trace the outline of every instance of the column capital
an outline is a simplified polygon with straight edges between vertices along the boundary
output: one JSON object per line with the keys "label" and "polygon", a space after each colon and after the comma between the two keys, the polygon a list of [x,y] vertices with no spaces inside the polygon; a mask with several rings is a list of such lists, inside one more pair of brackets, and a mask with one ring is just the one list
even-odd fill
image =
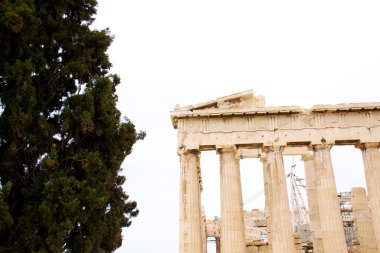
{"label": "column capital", "polygon": [[227,153],[236,153],[237,151],[237,149],[235,145],[219,145],[221,146],[216,146],[216,151],[218,154]]}
{"label": "column capital", "polygon": [[268,162],[267,155],[265,152],[262,152],[260,155],[260,162],[264,163]]}
{"label": "column capital", "polygon": [[326,149],[330,150],[331,149],[333,145],[329,144],[316,144],[314,145],[310,145],[310,147],[309,148],[314,151],[322,150]]}
{"label": "column capital", "polygon": [[272,152],[278,152],[282,153],[286,146],[285,144],[283,145],[265,145],[262,147],[262,151],[265,153]]}
{"label": "column capital", "polygon": [[301,159],[304,161],[307,161],[314,160],[314,155],[312,154],[303,154]]}
{"label": "column capital", "polygon": [[181,147],[177,149],[177,154],[178,156],[192,154],[196,155],[200,154],[200,150],[198,149],[190,149],[185,147]]}
{"label": "column capital", "polygon": [[378,142],[359,142],[355,144],[355,147],[361,149],[359,150],[363,150],[363,151],[369,148],[376,148],[376,149],[380,147],[380,143]]}

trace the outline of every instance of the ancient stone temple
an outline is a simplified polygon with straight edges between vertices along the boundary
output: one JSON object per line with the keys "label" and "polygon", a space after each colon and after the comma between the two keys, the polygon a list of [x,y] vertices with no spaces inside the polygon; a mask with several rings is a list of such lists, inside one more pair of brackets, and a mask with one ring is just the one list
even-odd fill
{"label": "ancient stone temple", "polygon": [[263,168],[265,191],[265,217],[268,235],[268,249],[264,252],[283,253],[297,253],[291,222],[283,160],[283,155],[302,155],[305,165],[305,172],[307,188],[310,223],[313,241],[313,253],[348,253],[347,249],[342,220],[337,197],[337,191],[330,153],[330,148],[334,145],[355,145],[362,153],[369,201],[364,193],[358,190],[354,192],[356,208],[361,210],[356,217],[361,228],[359,239],[361,244],[371,244],[371,250],[361,252],[380,252],[380,155],[379,151],[380,135],[380,103],[363,103],[328,105],[316,105],[307,110],[296,106],[265,107],[264,96],[253,96],[253,91],[249,90],[207,102],[175,109],[171,114],[173,127],[178,130],[178,153],[180,160],[180,218],[179,253],[205,253],[206,225],[202,214],[201,199],[202,183],[200,157],[201,152],[207,150],[215,150],[220,159],[220,177],[221,213],[218,229],[221,253],[249,253],[246,241],[246,232],[241,189],[239,160],[243,158],[260,158]]}

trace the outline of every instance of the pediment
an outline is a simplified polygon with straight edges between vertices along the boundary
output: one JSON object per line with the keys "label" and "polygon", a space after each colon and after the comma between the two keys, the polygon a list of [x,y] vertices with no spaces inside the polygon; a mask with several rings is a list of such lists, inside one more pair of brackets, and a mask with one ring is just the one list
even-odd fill
{"label": "pediment", "polygon": [[177,123],[177,117],[191,117],[195,115],[220,115],[226,113],[240,112],[247,111],[253,111],[264,110],[265,106],[265,100],[264,96],[254,96],[253,89],[225,96],[209,101],[183,107],[177,105],[171,113],[170,112],[173,125],[176,129]]}
{"label": "pediment", "polygon": [[200,103],[193,105],[182,107],[176,106],[174,111],[189,112],[215,111],[221,110],[236,109],[248,109],[261,108],[265,106],[265,100],[263,96],[259,96],[255,97],[252,89],[245,91],[225,96],[209,101]]}

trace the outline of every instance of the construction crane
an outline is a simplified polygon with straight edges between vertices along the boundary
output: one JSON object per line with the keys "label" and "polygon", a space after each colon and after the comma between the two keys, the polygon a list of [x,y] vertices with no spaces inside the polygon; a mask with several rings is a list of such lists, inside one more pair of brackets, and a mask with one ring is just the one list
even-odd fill
{"label": "construction crane", "polygon": [[304,179],[300,178],[295,175],[294,170],[296,165],[294,163],[291,167],[291,171],[287,174],[287,176],[290,180],[290,194],[292,214],[292,218],[293,228],[294,230],[298,230],[297,227],[299,228],[305,225],[309,225],[310,223],[308,212],[303,198],[301,193],[300,188],[301,187],[305,189],[306,187],[307,186],[303,183]]}

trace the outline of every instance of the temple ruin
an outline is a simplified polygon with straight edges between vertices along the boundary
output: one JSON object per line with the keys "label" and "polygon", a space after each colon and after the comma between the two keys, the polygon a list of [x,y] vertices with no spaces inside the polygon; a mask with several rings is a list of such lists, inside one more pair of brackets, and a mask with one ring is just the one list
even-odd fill
{"label": "temple ruin", "polygon": [[[217,253],[290,253],[303,252],[326,253],[348,253],[345,231],[350,222],[343,223],[341,202],[352,201],[351,212],[355,221],[355,252],[366,253],[380,253],[380,247],[380,103],[358,103],[331,105],[315,105],[308,109],[292,106],[266,107],[264,96],[254,96],[253,91],[249,90],[203,103],[184,107],[177,106],[170,114],[174,128],[178,130],[178,153],[180,160],[180,182],[179,253],[206,253],[206,238],[212,236],[217,240]],[[301,155],[304,162],[306,182],[308,210],[308,217],[310,224],[310,245],[301,247],[299,235],[295,234],[292,227],[283,159],[287,155]],[[353,145],[361,150],[364,166],[368,196],[363,188],[353,188],[347,201],[338,196],[330,152],[333,145]],[[200,153],[207,150],[215,150],[220,159],[220,175],[221,217],[212,221],[206,221],[201,205],[202,180],[200,166]],[[255,209],[250,213],[244,212],[243,207],[239,160],[243,158],[259,158],[262,163],[265,197],[265,213]],[[256,234],[267,236],[265,241]]]}

